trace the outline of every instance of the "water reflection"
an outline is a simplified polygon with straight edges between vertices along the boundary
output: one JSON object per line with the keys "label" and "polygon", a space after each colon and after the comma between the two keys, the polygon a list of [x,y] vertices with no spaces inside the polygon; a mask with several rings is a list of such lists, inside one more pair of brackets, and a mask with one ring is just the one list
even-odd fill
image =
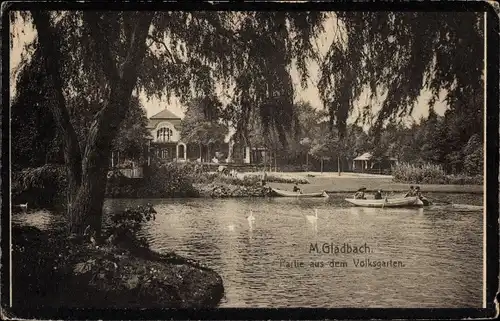
{"label": "water reflection", "polygon": [[[450,307],[479,306],[481,302],[482,275],[481,270],[482,217],[480,213],[456,213],[418,208],[412,209],[337,207],[320,200],[274,199],[200,200],[205,206],[196,205],[190,210],[181,210],[184,201],[164,200],[171,205],[178,207],[175,211],[184,222],[182,227],[159,221],[154,222],[144,231],[157,249],[169,248],[197,260],[201,258],[223,276],[227,297],[221,305],[231,307],[284,307],[293,306],[334,307]],[[373,251],[368,258],[372,260],[402,260],[406,268],[394,269],[361,269],[354,266],[352,253],[335,255],[310,253],[310,244],[325,242],[360,244],[367,243]],[[332,258],[336,261],[347,262],[348,266],[341,268],[310,267],[313,262],[329,262]],[[280,260],[305,262],[305,267],[293,268],[280,267]],[[308,216],[314,215],[314,208],[318,209],[318,220],[307,220]],[[248,217],[252,210],[255,221],[249,224]],[[201,247],[200,243],[213,244],[208,247]],[[174,221],[173,214],[168,214],[169,221]]]}
{"label": "water reflection", "polygon": [[[155,221],[148,222],[142,232],[150,241],[154,250],[162,252],[174,251],[182,255],[202,261],[220,273],[223,278],[226,295],[221,305],[226,307],[374,307],[479,307],[482,303],[482,212],[456,212],[444,207],[412,209],[340,207],[321,199],[223,199],[147,200],[106,200],[105,211],[121,210],[128,205],[152,203],[158,213]],[[344,243],[353,246],[367,244],[371,252],[366,254],[338,253],[316,253],[313,248],[316,243],[320,249],[324,243],[342,247]],[[366,260],[390,260],[403,262],[405,267],[397,268],[355,267],[353,259]],[[318,218],[311,221],[306,218],[314,214],[317,208]],[[293,262],[302,262],[304,266],[286,267]],[[333,261],[346,266],[328,266]],[[251,210],[255,220],[248,220]]]}

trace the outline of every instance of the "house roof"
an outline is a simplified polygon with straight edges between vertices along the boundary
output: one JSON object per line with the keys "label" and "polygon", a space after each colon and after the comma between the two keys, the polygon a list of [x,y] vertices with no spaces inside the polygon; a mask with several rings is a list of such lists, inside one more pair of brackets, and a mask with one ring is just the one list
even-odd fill
{"label": "house roof", "polygon": [[365,152],[365,153],[355,158],[354,160],[370,160],[372,158],[372,154],[368,152]]}
{"label": "house roof", "polygon": [[[370,152],[366,152],[361,155],[353,159],[356,160],[364,161],[366,160],[370,160],[373,156]],[[387,157],[391,160],[392,160],[396,161],[397,159],[393,157]]]}
{"label": "house roof", "polygon": [[178,119],[180,120],[181,118],[165,108],[165,109],[158,113],[150,117],[150,119]]}

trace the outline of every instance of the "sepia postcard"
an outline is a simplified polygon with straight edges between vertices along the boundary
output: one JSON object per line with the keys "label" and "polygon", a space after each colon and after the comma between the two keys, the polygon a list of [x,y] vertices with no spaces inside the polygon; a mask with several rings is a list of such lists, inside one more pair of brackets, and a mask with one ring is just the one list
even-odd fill
{"label": "sepia postcard", "polygon": [[498,6],[484,1],[457,5],[442,2],[393,4],[276,2],[268,3],[112,3],[10,2],[2,5],[2,294],[2,317],[9,319],[399,319],[494,318],[498,313],[498,237],[499,125]]}

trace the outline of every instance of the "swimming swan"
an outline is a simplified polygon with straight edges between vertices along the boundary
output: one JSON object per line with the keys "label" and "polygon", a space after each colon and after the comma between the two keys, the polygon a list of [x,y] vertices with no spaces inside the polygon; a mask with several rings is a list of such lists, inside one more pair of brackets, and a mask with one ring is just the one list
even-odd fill
{"label": "swimming swan", "polygon": [[16,207],[18,207],[26,211],[28,208],[28,203],[23,204],[13,205]]}

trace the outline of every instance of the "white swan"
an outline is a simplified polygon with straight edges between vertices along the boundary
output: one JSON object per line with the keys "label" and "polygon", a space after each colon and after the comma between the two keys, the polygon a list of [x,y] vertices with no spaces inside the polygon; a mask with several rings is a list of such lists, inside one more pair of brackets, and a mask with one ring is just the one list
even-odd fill
{"label": "white swan", "polygon": [[230,231],[234,231],[235,230],[235,226],[232,224],[228,226],[228,228]]}
{"label": "white swan", "polygon": [[314,209],[315,213],[314,217],[313,215],[306,215],[307,220],[311,223],[313,223],[313,224],[317,222],[318,216],[318,210],[316,209]]}
{"label": "white swan", "polygon": [[21,204],[15,205],[15,206],[20,208],[24,210],[27,210],[28,208],[28,203],[24,203],[26,204]]}

